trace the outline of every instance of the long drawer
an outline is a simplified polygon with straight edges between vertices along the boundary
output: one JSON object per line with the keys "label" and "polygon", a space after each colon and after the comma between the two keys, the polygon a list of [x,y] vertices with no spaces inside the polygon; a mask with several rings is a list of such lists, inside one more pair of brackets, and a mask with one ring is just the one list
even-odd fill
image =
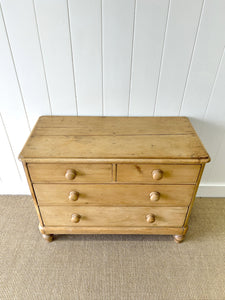
{"label": "long drawer", "polygon": [[200,169],[200,165],[166,165],[138,164],[117,164],[117,182],[130,182],[137,183],[135,182],[162,184],[192,184],[196,182]]}
{"label": "long drawer", "polygon": [[132,185],[128,184],[75,184],[34,184],[34,190],[40,205],[71,205],[78,206],[82,205],[103,206],[188,206],[192,198],[193,192],[195,185],[141,185],[136,184]]}
{"label": "long drawer", "polygon": [[183,225],[187,210],[187,207],[153,207],[149,208],[145,207],[86,207],[82,206],[78,207],[58,206],[41,206],[40,209],[45,226],[73,226],[80,227],[97,226],[112,227],[121,226],[138,227],[149,226],[154,227],[161,226],[180,227]]}
{"label": "long drawer", "polygon": [[34,164],[30,163],[32,164],[28,164],[28,167],[32,182],[34,183],[43,182],[43,183],[48,182],[71,183],[71,182],[75,183],[96,182],[112,182],[112,164],[72,164],[74,163],[66,164],[65,163],[59,164]]}

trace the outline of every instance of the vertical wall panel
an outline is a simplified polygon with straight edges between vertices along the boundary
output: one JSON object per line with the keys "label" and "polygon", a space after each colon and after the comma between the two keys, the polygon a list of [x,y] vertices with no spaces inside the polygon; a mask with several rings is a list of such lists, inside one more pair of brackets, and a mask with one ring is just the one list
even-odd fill
{"label": "vertical wall panel", "polygon": [[0,143],[1,147],[0,164],[0,176],[1,180],[0,185],[0,194],[4,192],[4,190],[7,186],[13,182],[22,180],[21,179],[20,174],[16,164],[15,159],[11,150],[10,146],[4,126],[2,121],[1,114],[0,117]]}
{"label": "vertical wall panel", "polygon": [[134,42],[133,63],[132,70],[131,93],[129,115],[152,115],[154,111],[154,107],[157,87],[160,64],[164,38],[167,18],[169,0],[157,1],[159,0],[137,0],[136,15]]}
{"label": "vertical wall panel", "polygon": [[68,13],[66,0],[35,0],[35,5],[38,27],[39,28],[41,44],[43,53],[48,85],[53,114],[57,114],[72,115],[77,113],[76,108],[76,101],[74,84],[73,71],[70,37],[68,22]]}
{"label": "vertical wall panel", "polygon": [[0,143],[1,147],[0,154],[0,194],[12,194],[19,193],[28,194],[29,190],[28,185],[23,175],[23,173],[21,177],[21,171],[18,170],[17,165],[16,163],[17,159],[12,151],[7,135],[5,128],[3,124],[1,114],[0,116]]}
{"label": "vertical wall panel", "polygon": [[185,83],[191,58],[201,12],[203,0],[192,0],[188,1],[184,0],[172,0],[170,8],[168,26],[166,34],[165,46],[162,61],[162,66],[160,75],[156,106],[155,111],[155,115],[178,115],[180,106],[185,85]]}
{"label": "vertical wall panel", "polygon": [[224,155],[225,150],[223,141],[225,137],[225,53],[224,53],[218,72],[218,73],[210,99],[210,101],[201,127],[200,134],[202,140],[206,147],[209,152],[212,161],[207,167],[204,176],[204,181],[208,180],[210,182],[221,182],[221,174],[225,182],[224,170],[223,166],[225,167],[224,160],[225,162]]}
{"label": "vertical wall panel", "polygon": [[128,115],[128,106],[130,82],[131,61],[132,51],[133,26],[134,18],[135,0],[103,0],[103,85],[104,107],[104,115]]}
{"label": "vertical wall panel", "polygon": [[[22,95],[20,89],[19,83],[16,74],[8,40],[1,11],[0,12],[0,110],[12,147],[14,153],[16,158],[17,157],[29,134],[29,127],[27,118],[23,103]],[[16,162],[21,171],[23,177],[22,165],[16,160]],[[7,157],[4,158],[7,160]]]}
{"label": "vertical wall panel", "polygon": [[33,126],[39,116],[45,114],[51,114],[51,112],[45,78],[42,60],[38,38],[33,6],[33,2],[29,0],[13,1],[15,0],[2,0],[2,7],[8,34],[18,76],[23,95],[23,97],[31,127]]}
{"label": "vertical wall panel", "polygon": [[[224,158],[225,146],[225,61],[224,55],[225,37],[225,0],[219,0],[87,0],[0,0],[0,117],[0,189],[0,193],[13,193],[28,192],[23,169],[17,157],[29,134],[30,130],[39,115],[43,114],[64,115],[140,115],[188,115],[212,158],[211,164],[207,164],[202,182],[206,196],[208,191],[222,197],[225,190],[225,162]],[[14,183],[12,188],[11,177]]]}
{"label": "vertical wall panel", "polygon": [[225,161],[224,157],[225,149],[225,136],[224,134],[221,145],[213,156],[214,159],[210,169],[209,168],[209,173],[208,177],[206,172],[206,176],[204,178],[205,183],[216,183],[224,186],[225,178]]}
{"label": "vertical wall panel", "polygon": [[224,32],[225,24],[225,0],[216,0],[214,1],[206,1],[199,30],[199,34],[197,40],[193,58],[185,92],[183,104],[181,108],[181,114],[198,118],[202,118],[204,114],[215,78],[217,70],[223,50],[225,43],[225,36]]}
{"label": "vertical wall panel", "polygon": [[78,110],[78,115],[102,115],[102,77],[101,28],[101,0],[70,0],[69,5],[72,41],[74,65],[76,82],[76,87]]}

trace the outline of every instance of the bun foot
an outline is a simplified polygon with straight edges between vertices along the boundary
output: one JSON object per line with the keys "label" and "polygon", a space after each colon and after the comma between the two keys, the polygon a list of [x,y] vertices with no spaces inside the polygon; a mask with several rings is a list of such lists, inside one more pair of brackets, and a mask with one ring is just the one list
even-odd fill
{"label": "bun foot", "polygon": [[176,243],[180,243],[184,240],[185,236],[186,235],[174,235],[174,240]]}
{"label": "bun foot", "polygon": [[52,242],[53,240],[53,234],[42,234],[43,239],[49,242]]}
{"label": "bun foot", "polygon": [[44,226],[43,228],[40,223],[38,227],[39,229],[39,230],[42,235],[43,239],[44,239],[49,242],[52,242],[53,240],[53,234],[45,234]]}

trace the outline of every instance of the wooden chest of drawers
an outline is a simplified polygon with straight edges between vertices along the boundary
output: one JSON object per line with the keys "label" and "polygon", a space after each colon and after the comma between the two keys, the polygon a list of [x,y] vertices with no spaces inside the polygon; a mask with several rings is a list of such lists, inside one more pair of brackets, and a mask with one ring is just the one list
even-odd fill
{"label": "wooden chest of drawers", "polygon": [[187,224],[200,180],[205,165],[210,159],[188,119],[184,117],[76,117],[44,116],[39,118],[19,157],[22,161],[33,198],[39,220],[39,229],[45,239],[51,241],[54,234],[166,234],[173,235],[176,242],[182,241],[188,228]]}

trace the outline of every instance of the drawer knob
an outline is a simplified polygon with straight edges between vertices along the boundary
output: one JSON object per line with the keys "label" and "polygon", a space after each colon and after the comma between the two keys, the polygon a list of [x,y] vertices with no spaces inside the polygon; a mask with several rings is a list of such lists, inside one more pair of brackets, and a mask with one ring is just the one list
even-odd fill
{"label": "drawer knob", "polygon": [[150,196],[150,200],[153,201],[158,201],[160,198],[160,193],[158,192],[151,192],[149,196]]}
{"label": "drawer knob", "polygon": [[75,191],[71,191],[69,194],[68,200],[69,199],[70,201],[74,201],[78,200],[79,196],[79,192]]}
{"label": "drawer knob", "polygon": [[152,176],[154,180],[160,180],[163,176],[163,171],[159,169],[155,170],[152,171]]}
{"label": "drawer knob", "polygon": [[72,214],[71,219],[72,222],[74,223],[78,223],[80,221],[81,217],[81,215],[77,214]]}
{"label": "drawer knob", "polygon": [[146,217],[146,221],[149,223],[154,223],[155,221],[155,215],[151,213],[152,214],[148,214]]}
{"label": "drawer knob", "polygon": [[69,180],[73,180],[76,176],[76,171],[73,169],[69,169],[66,171],[65,178]]}

